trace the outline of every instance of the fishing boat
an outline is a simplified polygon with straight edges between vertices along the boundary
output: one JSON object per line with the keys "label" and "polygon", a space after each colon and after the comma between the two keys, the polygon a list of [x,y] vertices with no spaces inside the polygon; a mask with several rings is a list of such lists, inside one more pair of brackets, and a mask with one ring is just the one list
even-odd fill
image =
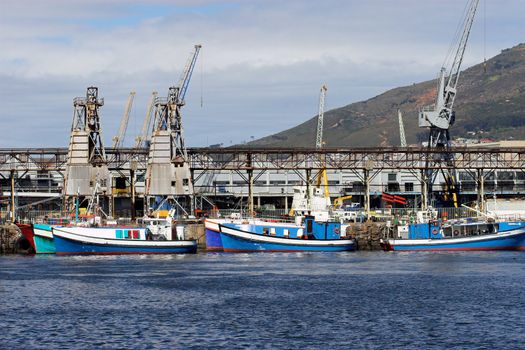
{"label": "fishing boat", "polygon": [[403,236],[385,240],[382,244],[384,249],[390,251],[438,251],[501,250],[525,250],[525,221],[505,221],[497,222],[493,220],[465,220],[463,221],[455,221],[444,223],[437,221],[433,221],[426,223],[417,223],[408,225],[408,229]]}
{"label": "fishing boat", "polygon": [[140,221],[141,227],[127,227],[123,226],[105,227],[99,227],[59,226],[53,227],[53,233],[57,254],[61,255],[76,254],[162,254],[197,253],[197,240],[185,240],[184,225],[175,225],[175,212],[172,208],[165,218],[145,218]]}
{"label": "fishing boat", "polygon": [[57,255],[70,255],[127,254],[169,254],[196,253],[197,249],[197,241],[184,239],[180,240],[173,240],[170,233],[154,235],[148,228],[97,227],[53,227],[53,233]]}
{"label": "fishing boat", "polygon": [[346,236],[346,228],[342,226],[340,222],[316,222],[312,216],[306,216],[303,225],[264,222],[266,223],[218,223],[222,244],[224,252],[255,252],[259,251],[272,252],[322,251],[322,252],[345,251],[355,250],[355,240],[350,237]]}

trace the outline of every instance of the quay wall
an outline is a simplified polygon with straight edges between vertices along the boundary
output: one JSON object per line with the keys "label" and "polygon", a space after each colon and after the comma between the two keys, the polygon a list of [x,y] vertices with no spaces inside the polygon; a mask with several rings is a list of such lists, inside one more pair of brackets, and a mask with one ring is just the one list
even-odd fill
{"label": "quay wall", "polygon": [[10,224],[0,225],[0,254],[7,254],[28,253],[30,246],[29,242],[24,238],[21,232],[16,225]]}

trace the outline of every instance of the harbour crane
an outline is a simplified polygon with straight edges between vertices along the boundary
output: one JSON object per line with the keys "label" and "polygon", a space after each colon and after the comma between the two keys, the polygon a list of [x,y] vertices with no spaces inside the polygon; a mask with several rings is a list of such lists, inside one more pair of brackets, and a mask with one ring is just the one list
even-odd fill
{"label": "harbour crane", "polygon": [[[436,164],[445,164],[446,168],[442,169],[446,187],[444,194],[445,201],[452,202],[455,207],[458,207],[458,191],[456,187],[454,163],[454,160],[450,152],[450,136],[449,131],[450,127],[454,125],[455,119],[455,112],[453,109],[456,96],[461,66],[474,19],[479,2],[479,0],[469,0],[465,17],[463,21],[463,30],[459,38],[452,63],[448,70],[444,66],[440,71],[438,81],[437,99],[435,103],[422,109],[419,114],[419,127],[429,128],[429,135],[428,142],[429,156],[426,163],[426,180],[428,193],[432,193],[432,185],[437,176],[437,172],[433,170]],[[428,197],[424,206],[428,207]]]}
{"label": "harbour crane", "polygon": [[[325,100],[327,89],[326,85],[323,84],[320,89],[319,106],[318,121],[317,125],[316,142],[316,149],[323,149],[323,126],[324,112]],[[317,187],[321,187],[321,182],[324,188],[324,194],[325,198],[329,199],[330,195],[328,185],[328,181],[327,172],[325,168],[323,168],[317,179]]]}
{"label": "harbour crane", "polygon": [[177,86],[170,87],[168,94],[167,101],[163,103],[158,98],[155,103],[156,110],[155,121],[156,125],[154,130],[170,130],[172,133],[172,161],[177,164],[183,164],[187,159],[187,153],[184,142],[182,120],[181,109],[185,104],[185,97],[192,75],[202,45],[195,45],[194,50],[187,62],[180,78]]}
{"label": "harbour crane", "polygon": [[130,113],[134,98],[136,93],[132,91],[129,96],[125,108],[124,113],[121,120],[119,130],[117,135],[113,139],[113,149],[122,148],[123,143],[127,129],[129,118]]}
{"label": "harbour crane", "polygon": [[152,118],[151,118],[154,105],[156,99],[159,92],[153,91],[147,107],[146,115],[143,122],[141,133],[135,140],[135,148],[145,147],[150,138],[151,135],[149,131],[150,129]]}
{"label": "harbour crane", "polygon": [[398,115],[399,129],[400,143],[401,147],[407,147],[407,145],[404,127],[403,118],[402,113],[400,109],[398,109]]}
{"label": "harbour crane", "polygon": [[184,212],[188,213],[182,204],[178,202],[177,197],[183,197],[185,204],[190,203],[192,213],[194,208],[194,191],[191,171],[189,166],[183,131],[181,108],[185,105],[185,97],[200,50],[202,45],[196,45],[187,62],[177,85],[169,88],[167,98],[155,98],[154,107],[154,119],[146,175],[146,185],[145,192],[151,209],[160,209],[169,199]]}

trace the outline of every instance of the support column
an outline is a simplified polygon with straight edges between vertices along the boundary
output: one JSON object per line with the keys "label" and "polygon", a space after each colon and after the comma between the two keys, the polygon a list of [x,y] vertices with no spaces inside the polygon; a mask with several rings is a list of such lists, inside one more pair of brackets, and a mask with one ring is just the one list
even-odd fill
{"label": "support column", "polygon": [[289,213],[288,202],[288,195],[286,194],[284,199],[285,201],[285,214],[288,214]]}
{"label": "support column", "polygon": [[310,188],[311,182],[311,169],[306,169],[306,189],[307,207],[310,208],[311,208]]}
{"label": "support column", "polygon": [[421,210],[425,211],[426,210],[428,209],[428,185],[427,176],[425,170],[421,170]]}
{"label": "support column", "polygon": [[249,215],[252,216],[254,212],[253,192],[253,170],[249,169],[251,170],[248,170],[249,184],[248,183],[249,187],[248,189],[249,193],[248,192],[249,196],[248,200],[249,202]]}
{"label": "support column", "polygon": [[103,213],[106,208],[105,207],[106,199],[108,204],[107,211],[107,216],[110,218],[115,218],[114,207],[114,193],[115,185],[114,180],[115,178],[110,173],[109,180],[109,184],[108,191],[109,189],[109,194],[105,191],[103,191],[102,203],[99,208]]}
{"label": "support column", "polygon": [[195,191],[194,170],[192,169],[190,169],[190,180],[191,184],[192,192],[190,195],[190,215],[195,216],[196,200]]}
{"label": "support column", "polygon": [[15,220],[15,170],[11,170],[10,174],[11,186],[11,222],[14,222]]}
{"label": "support column", "polygon": [[130,170],[130,180],[131,200],[131,217],[132,221],[136,221],[136,211],[135,206],[136,202],[135,185],[135,170],[132,164],[132,168]]}
{"label": "support column", "polygon": [[484,178],[483,169],[478,169],[477,172],[478,195],[478,210],[482,212],[486,211],[485,210],[485,205],[484,182]]}
{"label": "support column", "polygon": [[365,185],[365,209],[366,213],[367,221],[370,220],[370,183],[369,170],[365,169],[363,171],[363,177]]}

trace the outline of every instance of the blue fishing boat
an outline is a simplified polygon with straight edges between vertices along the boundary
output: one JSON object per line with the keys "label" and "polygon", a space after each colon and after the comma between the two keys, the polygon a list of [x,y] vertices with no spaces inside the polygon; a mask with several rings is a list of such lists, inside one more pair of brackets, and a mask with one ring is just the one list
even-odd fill
{"label": "blue fishing boat", "polygon": [[139,228],[105,227],[101,228],[93,227],[53,227],[53,233],[57,255],[80,255],[117,254],[173,254],[196,253],[197,249],[197,241],[184,239],[178,240],[172,240],[171,235],[159,237],[154,237],[150,230],[146,228]]}
{"label": "blue fishing boat", "polygon": [[321,251],[325,252],[348,251],[355,250],[355,240],[346,236],[346,231],[339,222],[316,222],[313,217],[309,216],[304,219],[304,225],[285,224],[265,222],[266,223],[226,223],[218,224],[223,248],[224,252],[254,252],[258,251],[273,252]]}
{"label": "blue fishing boat", "polygon": [[500,222],[486,221],[469,221],[471,222],[448,223],[440,224],[439,222],[435,222],[412,224],[408,225],[408,234],[406,237],[384,240],[383,245],[384,250],[397,251],[448,251],[489,250],[525,250],[525,222],[521,221],[516,222],[504,221]]}

